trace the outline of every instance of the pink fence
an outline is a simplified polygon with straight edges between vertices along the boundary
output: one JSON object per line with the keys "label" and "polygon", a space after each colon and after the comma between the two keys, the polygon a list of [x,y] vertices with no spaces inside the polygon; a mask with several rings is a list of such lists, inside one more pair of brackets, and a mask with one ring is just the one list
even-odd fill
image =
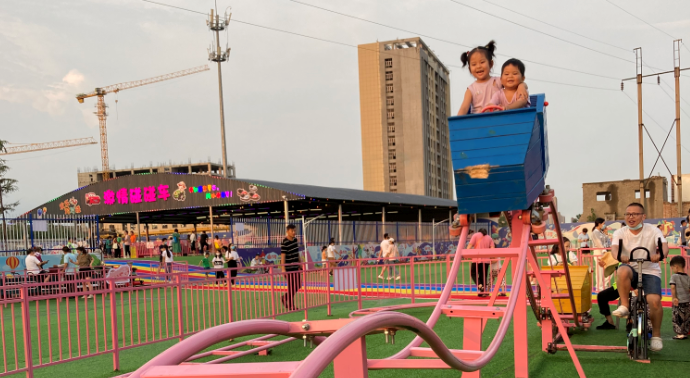
{"label": "pink fence", "polygon": [[[357,309],[365,308],[364,301],[403,298],[412,301],[439,298],[452,262],[451,254],[436,257],[405,257],[383,265],[378,259],[353,260],[339,266],[320,265],[314,269],[301,269],[307,265],[295,264],[296,271],[290,271],[290,266],[265,266],[256,274],[240,274],[233,278],[232,273],[245,268],[202,271],[178,263],[169,274],[155,262],[150,262],[150,269],[126,280],[107,278],[107,270],[92,272],[89,276],[71,275],[59,271],[37,279],[12,281],[4,276],[0,311],[0,336],[2,343],[0,377],[23,372],[31,378],[35,369],[104,354],[112,354],[114,369],[119,369],[119,351],[164,341],[183,338],[207,328],[233,321],[275,317],[293,312],[303,313],[304,320],[309,318],[309,310],[325,305],[330,315],[332,305],[343,303],[357,303]],[[478,292],[472,276],[481,280],[483,267],[465,259],[456,279],[451,296],[458,298]],[[508,261],[488,260],[484,271],[487,289],[500,283],[502,292],[509,291],[511,283],[510,268],[505,283],[493,282],[492,277]],[[579,255],[579,263],[594,266],[591,255]],[[540,256],[540,264],[548,265],[548,256]],[[664,274],[668,274],[668,264],[664,263]]]}

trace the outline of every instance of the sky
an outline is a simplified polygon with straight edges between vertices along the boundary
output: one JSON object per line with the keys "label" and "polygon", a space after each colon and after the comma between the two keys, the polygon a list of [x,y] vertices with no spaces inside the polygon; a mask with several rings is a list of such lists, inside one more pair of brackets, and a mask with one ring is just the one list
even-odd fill
{"label": "sky", "polygon": [[[582,212],[582,183],[639,178],[636,90],[633,80],[620,89],[620,79],[636,75],[634,48],[642,47],[645,74],[673,69],[673,38],[685,38],[688,44],[681,48],[681,67],[690,66],[690,2],[679,0],[652,3],[638,0],[584,0],[573,2],[482,0],[298,0],[217,0],[220,13],[232,6],[232,21],[220,41],[232,48],[229,61],[222,64],[228,159],[236,164],[237,177],[361,189],[362,173],[357,52],[356,44],[420,36],[451,71],[451,109],[457,113],[466,87],[474,80],[461,65],[459,55],[469,47],[497,41],[496,68],[512,56],[526,61],[526,79],[531,93],[547,94],[550,167],[546,183],[556,190],[560,209],[567,219]],[[0,139],[19,144],[99,136],[93,97],[80,105],[73,96],[97,87],[146,78],[206,64],[212,37],[201,14],[137,0],[45,0],[37,1],[3,0],[0,16]],[[107,121],[110,164],[117,169],[167,162],[179,163],[221,160],[221,150],[217,71],[213,62],[210,71],[107,95],[109,114]],[[8,199],[20,202],[17,215],[77,188],[77,170],[101,168],[99,146],[88,146],[7,156],[11,178],[19,179],[19,190]],[[664,75],[660,85],[650,77],[643,86],[644,122],[660,149],[675,117],[673,75]],[[645,135],[645,174],[671,176],[661,162],[652,170],[658,153]],[[159,0],[163,3],[207,14],[216,5],[208,0]],[[682,120],[690,118],[690,70],[681,78]],[[672,172],[676,174],[675,141],[669,138],[662,155]],[[690,133],[682,136],[682,165],[690,172]],[[343,16],[325,9],[374,22]]]}

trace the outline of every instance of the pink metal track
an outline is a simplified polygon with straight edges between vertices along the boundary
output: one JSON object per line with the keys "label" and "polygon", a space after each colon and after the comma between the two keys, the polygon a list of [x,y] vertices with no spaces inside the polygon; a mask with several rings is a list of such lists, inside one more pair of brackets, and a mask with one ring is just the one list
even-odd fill
{"label": "pink metal track", "polygon": [[[513,240],[510,248],[486,250],[464,250],[469,227],[463,227],[453,261],[440,297],[426,323],[408,315],[391,311],[401,307],[392,307],[357,318],[334,320],[291,322],[272,320],[249,320],[220,325],[200,332],[177,344],[153,359],[130,375],[131,378],[168,378],[175,377],[198,378],[213,378],[237,376],[270,377],[317,377],[333,361],[335,377],[366,377],[368,369],[403,368],[449,368],[466,372],[463,377],[480,377],[479,371],[494,358],[513,322],[515,349],[515,376],[528,377],[527,355],[526,266],[528,262],[533,268],[539,266],[530,249],[530,212],[515,211],[508,215],[512,225]],[[224,340],[258,334],[283,335],[296,338],[329,336],[316,341],[318,345],[304,361],[290,362],[216,364],[189,364],[188,360],[204,355],[196,353]],[[488,301],[476,301],[469,305],[463,302],[449,300],[463,257],[482,258],[499,256],[507,257],[512,263],[513,277],[523,277],[514,279],[512,290],[505,307],[495,307],[499,285],[495,287]],[[418,336],[398,353],[384,360],[369,360],[366,356],[366,335],[377,333],[393,334],[404,330],[413,332]],[[463,350],[449,350],[433,329],[442,313],[448,316],[464,318]],[[579,377],[585,376],[568,336],[562,320],[549,294],[541,297],[541,306],[551,311],[555,325],[563,338],[562,346],[569,351]],[[482,350],[482,333],[487,319],[502,318],[496,334],[486,349]],[[542,287],[548,287],[546,275],[534,274]],[[499,283],[506,274],[508,264],[504,264],[498,278]],[[425,341],[431,348],[419,348]],[[235,357],[236,353],[229,352],[227,357]],[[407,359],[412,356],[428,359]],[[427,306],[427,303],[410,306]]]}

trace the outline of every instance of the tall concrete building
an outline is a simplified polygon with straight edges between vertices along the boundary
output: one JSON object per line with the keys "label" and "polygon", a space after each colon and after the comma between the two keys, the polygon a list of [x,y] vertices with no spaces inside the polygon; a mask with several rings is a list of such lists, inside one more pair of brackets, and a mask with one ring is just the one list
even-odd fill
{"label": "tall concrete building", "polygon": [[450,100],[449,71],[419,37],[360,45],[358,57],[359,72],[361,125],[364,190],[407,193],[453,199],[452,169],[447,118],[450,114]]}

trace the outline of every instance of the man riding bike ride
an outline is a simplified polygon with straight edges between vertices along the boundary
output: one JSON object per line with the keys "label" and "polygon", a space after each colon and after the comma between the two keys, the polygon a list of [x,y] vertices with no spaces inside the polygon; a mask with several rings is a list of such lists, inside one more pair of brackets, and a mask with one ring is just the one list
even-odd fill
{"label": "man riding bike ride", "polygon": [[621,305],[617,310],[613,311],[612,315],[625,318],[629,315],[630,301],[630,287],[637,287],[638,276],[636,271],[637,262],[630,262],[630,251],[638,247],[644,247],[650,252],[650,260],[642,263],[642,281],[645,297],[648,304],[653,331],[650,346],[651,351],[658,351],[662,349],[663,345],[660,333],[663,315],[663,310],[661,304],[661,270],[659,264],[661,257],[657,251],[658,240],[661,239],[664,257],[668,255],[669,251],[667,241],[660,230],[653,225],[642,223],[646,218],[644,207],[639,203],[632,203],[626,208],[625,219],[627,226],[615,231],[611,244],[613,256],[617,257],[619,252],[619,244],[622,239],[623,248],[620,258],[622,265],[618,268],[617,279],[618,291],[620,295]]}

